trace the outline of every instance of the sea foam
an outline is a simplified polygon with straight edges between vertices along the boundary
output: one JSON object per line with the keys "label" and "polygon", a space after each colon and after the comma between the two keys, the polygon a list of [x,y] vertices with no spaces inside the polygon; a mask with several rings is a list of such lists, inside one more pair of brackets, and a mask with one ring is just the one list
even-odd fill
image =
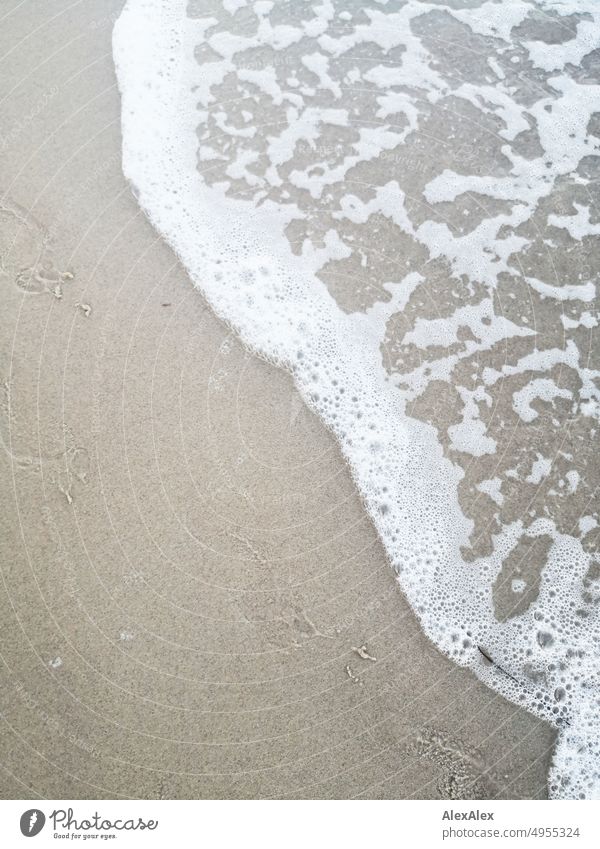
{"label": "sea foam", "polygon": [[[530,301],[555,311],[564,333],[589,333],[596,323],[594,277],[545,281],[517,266],[536,239],[537,215],[551,202],[553,238],[587,239],[598,232],[590,204],[555,204],[556,187],[585,185],[580,166],[599,154],[598,139],[589,133],[593,114],[600,110],[600,88],[581,64],[596,45],[600,29],[600,11],[593,2],[486,2],[474,10],[423,2],[301,3],[231,0],[210,4],[168,0],[129,0],[114,29],[113,50],[122,102],[123,169],[146,216],[172,247],[211,306],[251,348],[292,373],[300,394],[336,437],[403,590],[429,638],[451,659],[472,669],[489,687],[558,727],[558,742],[548,782],[551,796],[576,798],[600,796],[600,702],[597,650],[600,634],[598,565],[577,524],[573,533],[547,509],[510,512],[515,500],[504,493],[538,485],[550,472],[542,453],[497,475],[495,465],[472,488],[489,506],[493,519],[483,554],[474,549],[477,510],[471,516],[460,495],[470,460],[495,457],[499,438],[483,414],[496,406],[495,392],[512,387],[506,412],[524,427],[534,426],[542,410],[545,427],[560,427],[558,405],[595,425],[599,410],[598,373],[581,353],[580,336],[540,345],[540,329],[525,316]],[[516,612],[499,617],[494,595],[512,552],[535,539],[549,540],[535,595]],[[414,407],[431,387],[452,387],[460,416],[443,427]],[[406,320],[433,279],[436,268],[454,305],[421,310],[398,337],[395,322]],[[376,236],[375,263],[360,235],[370,227],[398,235],[398,241]],[[516,275],[520,283],[514,309],[499,308],[499,295]],[[349,267],[363,273],[341,291],[328,271]],[[462,166],[429,150],[448,141],[462,152]],[[460,61],[453,50],[448,28],[470,41]],[[508,584],[519,601],[526,587],[517,570]],[[568,369],[577,385],[559,386],[556,369]],[[595,528],[594,510],[588,504],[583,529]],[[499,362],[491,356],[508,344],[515,351]],[[471,364],[482,367],[467,380],[456,377]],[[469,226],[456,225],[458,214],[469,217]]]}

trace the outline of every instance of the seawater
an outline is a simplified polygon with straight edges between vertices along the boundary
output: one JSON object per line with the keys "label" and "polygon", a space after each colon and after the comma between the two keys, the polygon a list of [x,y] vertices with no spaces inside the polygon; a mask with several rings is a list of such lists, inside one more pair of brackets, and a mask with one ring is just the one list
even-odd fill
{"label": "seawater", "polygon": [[232,0],[129,0],[114,29],[113,52],[122,99],[123,169],[145,214],[174,250],[217,314],[254,350],[291,372],[304,400],[334,433],[401,586],[431,641],[500,694],[556,725],[558,740],[548,780],[551,797],[600,797],[599,560],[594,543],[599,519],[594,496],[599,471],[594,454],[600,406],[596,291],[600,226],[597,201],[600,143],[600,6],[592,0],[387,2]]}

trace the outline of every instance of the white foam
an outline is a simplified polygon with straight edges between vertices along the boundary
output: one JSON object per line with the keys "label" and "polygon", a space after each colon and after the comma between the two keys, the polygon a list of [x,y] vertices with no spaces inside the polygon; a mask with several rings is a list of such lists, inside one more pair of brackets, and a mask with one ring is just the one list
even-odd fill
{"label": "white foam", "polygon": [[551,297],[557,300],[577,300],[588,302],[594,300],[596,293],[596,289],[595,285],[591,280],[583,284],[572,284],[552,285],[528,276],[527,281],[532,288],[544,297]]}
{"label": "white foam", "polygon": [[[403,47],[402,62],[373,69],[364,77],[385,91],[379,104],[385,116],[392,103],[384,96],[387,85],[408,86],[401,97],[408,127],[360,127],[353,153],[337,164],[320,163],[320,171],[295,169],[288,181],[318,198],[354,166],[400,144],[415,127],[419,96],[434,104],[449,91],[449,84],[434,66],[412,26],[415,19],[440,5],[408,2],[398,14],[366,9],[367,22],[333,36],[326,30],[335,13],[329,2],[297,26],[269,23],[270,3],[253,4],[259,20],[255,37],[222,33],[208,36],[208,43],[223,59],[198,67],[193,50],[212,23],[185,18],[185,0],[129,0],[114,29],[113,50],[122,100],[123,168],[147,217],[172,247],[214,309],[254,349],[291,372],[302,396],[336,436],[404,591],[429,638],[454,661],[470,667],[488,686],[559,726],[559,741],[550,777],[550,794],[561,796],[600,795],[600,728],[597,671],[591,648],[600,635],[598,608],[589,600],[600,588],[582,585],[591,561],[577,538],[560,533],[549,519],[507,524],[493,539],[493,555],[465,564],[460,550],[469,540],[472,524],[462,513],[456,491],[464,473],[445,456],[433,426],[406,416],[406,404],[418,386],[434,378],[449,380],[461,353],[442,358],[406,377],[404,390],[386,375],[381,359],[381,344],[388,318],[403,307],[424,279],[416,272],[384,284],[389,300],[362,312],[343,313],[315,272],[329,256],[344,256],[344,244],[332,230],[323,249],[294,254],[283,234],[291,211],[263,196],[262,203],[228,197],[222,183],[208,187],[197,170],[197,122],[214,97],[210,88],[235,70],[235,53],[266,44],[282,51],[306,37],[316,38],[331,61],[308,60],[320,83],[335,97],[339,91],[327,81],[335,59],[365,41],[387,50]],[[509,257],[527,243],[526,237],[501,233],[526,221],[557,178],[576,169],[581,158],[598,149],[585,135],[589,117],[600,105],[600,88],[559,77],[550,80],[557,97],[540,98],[528,111],[538,126],[544,157],[529,162],[506,147],[510,175],[463,175],[447,171],[430,181],[424,192],[428,203],[451,202],[467,190],[515,203],[510,214],[486,219],[471,232],[459,237],[438,220],[412,226],[400,188],[390,184],[376,190],[374,202],[346,196],[341,213],[357,223],[381,207],[434,256],[446,257],[455,274],[481,281],[492,291],[502,270],[510,274]],[[522,613],[502,622],[495,619],[492,588],[506,558],[523,537],[551,536],[552,544],[536,600]],[[282,180],[277,165],[293,159],[296,140],[315,141],[315,117],[301,108],[301,94],[284,90],[276,74],[240,68],[239,77],[258,87],[273,103],[290,105],[289,127],[269,140],[271,160],[265,179],[275,185]],[[497,338],[532,335],[533,331],[503,317],[485,325],[485,302],[464,310],[444,327],[431,320],[416,325],[414,342],[426,343],[428,329],[446,343],[466,321],[480,340],[465,345],[467,353],[492,346]],[[505,374],[534,369],[542,372],[563,361],[579,371],[589,413],[598,411],[597,373],[579,363],[579,351],[536,351],[500,371],[486,369],[485,380],[490,387]],[[511,4],[485,3],[473,16],[469,10],[451,12],[478,33],[507,39],[533,6],[517,0]],[[496,449],[479,416],[479,403],[486,402],[484,387],[460,391],[465,413],[450,435],[458,449],[480,456]],[[482,102],[502,118],[509,139],[523,126],[522,109],[511,109],[505,91],[493,95],[487,87]],[[538,378],[515,398],[515,408],[527,421],[535,412],[529,403],[536,397],[568,397],[547,378]],[[529,278],[530,287],[549,298],[591,300],[596,290],[591,282],[558,287]],[[522,673],[525,663],[544,670],[546,684],[537,688]],[[229,165],[232,178],[246,171],[252,160],[240,157]],[[585,634],[573,616],[574,605],[587,611]],[[500,488],[492,479],[486,490],[499,504]],[[486,665],[477,646],[484,646],[497,663]],[[471,104],[479,98],[471,87],[462,92]],[[226,0],[232,14],[243,4]],[[544,474],[540,459],[532,480]]]}
{"label": "white foam", "polygon": [[483,493],[487,494],[494,502],[500,506],[504,503],[504,497],[501,492],[502,480],[498,477],[495,478],[484,480],[477,485],[477,489]]}
{"label": "white foam", "polygon": [[528,483],[538,484],[549,474],[552,467],[552,461],[548,458],[544,458],[541,454],[537,453],[536,456],[536,460],[533,462],[530,474],[525,479]]}
{"label": "white foam", "polygon": [[519,594],[523,593],[526,588],[526,582],[521,579],[512,579],[511,584],[511,588],[513,592]]}
{"label": "white foam", "polygon": [[557,10],[562,15],[585,12],[586,18],[578,22],[576,29],[572,36],[559,45],[554,45],[552,50],[548,50],[548,44],[543,41],[524,42],[530,58],[536,66],[547,71],[554,71],[564,68],[566,64],[578,66],[583,58],[598,47],[598,30],[600,22],[600,10],[596,4],[574,0],[558,0],[560,1],[549,5]]}
{"label": "white foam", "polygon": [[536,378],[528,383],[527,385],[513,394],[513,407],[522,420],[526,422],[532,421],[538,416],[538,412],[530,406],[537,398],[547,402],[553,400],[558,397],[565,398],[572,398],[572,394],[569,390],[559,387],[551,380],[547,378]]}
{"label": "white foam", "polygon": [[598,527],[598,521],[593,515],[587,515],[580,518],[578,523],[579,529],[583,536],[584,536],[590,532],[595,528]]}
{"label": "white foam", "polygon": [[576,210],[574,215],[561,216],[553,214],[548,216],[548,223],[553,226],[567,230],[573,239],[579,241],[587,236],[600,235],[600,223],[590,223],[590,207],[575,202],[573,205]]}

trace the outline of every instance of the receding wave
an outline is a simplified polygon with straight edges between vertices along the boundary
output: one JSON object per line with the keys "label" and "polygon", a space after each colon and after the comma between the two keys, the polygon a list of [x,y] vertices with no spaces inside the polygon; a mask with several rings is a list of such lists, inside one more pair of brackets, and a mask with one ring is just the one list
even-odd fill
{"label": "receding wave", "polygon": [[592,0],[488,2],[313,2],[129,0],[114,29],[113,50],[122,100],[123,168],[146,215],[179,256],[199,290],[250,347],[292,373],[301,395],[335,435],[402,587],[426,633],[447,656],[471,669],[490,687],[555,725],[559,733],[549,780],[550,795],[571,798],[600,796],[600,610],[600,561],[595,547],[599,517],[594,497],[599,471],[594,448],[600,414],[598,351],[591,345],[598,319],[596,288],[600,218],[596,209],[600,149],[599,6]]}

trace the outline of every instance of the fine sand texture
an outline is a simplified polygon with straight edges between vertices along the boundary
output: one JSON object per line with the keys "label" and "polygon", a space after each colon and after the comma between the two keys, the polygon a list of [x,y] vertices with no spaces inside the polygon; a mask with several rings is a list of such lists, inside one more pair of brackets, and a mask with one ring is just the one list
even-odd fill
{"label": "fine sand texture", "polygon": [[396,582],[331,435],[303,405],[288,376],[245,350],[230,330],[215,318],[174,257],[141,213],[120,168],[120,104],[111,55],[111,29],[123,3],[113,0],[8,0],[0,10],[0,258],[1,520],[0,659],[0,797],[5,798],[272,798],[544,798],[554,736],[553,729],[509,703],[441,655],[424,637]]}

